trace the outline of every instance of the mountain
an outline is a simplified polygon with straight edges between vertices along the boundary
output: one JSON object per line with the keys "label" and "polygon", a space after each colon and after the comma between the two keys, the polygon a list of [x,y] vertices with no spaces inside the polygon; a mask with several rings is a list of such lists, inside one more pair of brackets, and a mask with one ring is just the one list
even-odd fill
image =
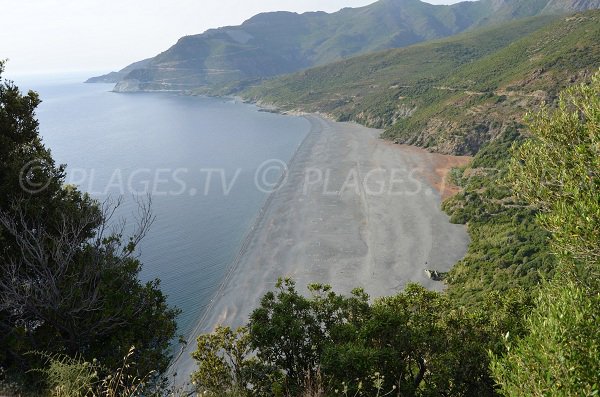
{"label": "mountain", "polygon": [[120,71],[88,80],[88,82],[119,82],[116,91],[163,90],[186,90],[192,88],[285,74],[369,52],[402,47],[429,40],[446,37],[471,29],[513,19],[546,13],[554,13],[600,7],[600,0],[492,0],[468,1],[451,5],[433,5],[417,0],[381,0],[368,6],[359,8],[346,8],[334,13],[314,12],[299,14],[288,12],[276,12],[260,14],[239,25],[209,30],[202,34],[183,37],[174,46],[153,58],[131,65]]}
{"label": "mountain", "polygon": [[241,90],[227,89],[221,93],[241,95],[247,99],[277,106],[283,110],[296,110],[325,113],[341,121],[355,121],[372,127],[385,128],[384,136],[394,141],[426,147],[433,151],[456,154],[474,154],[483,145],[510,129],[521,129],[525,109],[536,109],[544,102],[552,103],[560,90],[567,85],[585,78],[600,67],[600,10],[565,17],[549,16],[536,17],[477,30],[442,40],[357,57],[247,86]]}

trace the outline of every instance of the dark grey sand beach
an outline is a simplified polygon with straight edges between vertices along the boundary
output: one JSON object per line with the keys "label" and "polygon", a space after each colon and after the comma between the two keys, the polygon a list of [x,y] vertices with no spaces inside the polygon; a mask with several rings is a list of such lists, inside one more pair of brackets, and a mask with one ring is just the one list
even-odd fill
{"label": "dark grey sand beach", "polygon": [[189,340],[186,348],[174,362],[172,370],[178,385],[187,382],[196,365],[190,355],[195,349],[195,339],[200,334],[212,331],[218,325],[239,326],[245,324],[265,292],[273,288],[279,277],[292,277],[300,291],[306,291],[306,285],[315,282],[330,284],[338,293],[349,293],[354,287],[362,287],[373,298],[398,293],[408,282],[416,282],[434,290],[444,289],[443,284],[428,279],[425,269],[447,271],[465,254],[469,240],[465,226],[450,224],[448,217],[440,208],[442,198],[452,192],[444,183],[444,175],[450,167],[463,164],[469,159],[428,153],[422,149],[389,143],[378,138],[380,131],[348,123],[338,123],[313,115],[307,115],[313,128],[291,162],[286,179],[270,197],[217,294]]}

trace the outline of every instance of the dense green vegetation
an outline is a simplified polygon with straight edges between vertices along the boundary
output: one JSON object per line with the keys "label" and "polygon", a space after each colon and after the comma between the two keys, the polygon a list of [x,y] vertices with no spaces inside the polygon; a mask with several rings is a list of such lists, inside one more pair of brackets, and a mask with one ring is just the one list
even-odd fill
{"label": "dense green vegetation", "polygon": [[451,176],[454,183],[461,187],[461,192],[444,203],[443,208],[451,217],[451,222],[468,224],[471,241],[467,254],[447,275],[446,280],[449,286],[448,294],[454,299],[464,304],[475,304],[492,291],[506,292],[514,288],[523,288],[529,291],[537,286],[543,278],[552,276],[555,265],[555,258],[550,252],[548,241],[549,235],[535,220],[537,210],[515,197],[506,178],[512,145],[519,145],[523,140],[514,129],[508,131],[495,141],[484,146],[468,167],[453,170]]}
{"label": "dense green vegetation", "polygon": [[530,309],[525,295],[517,291],[504,296],[494,295],[485,300],[477,310],[467,310],[458,307],[444,294],[429,291],[417,285],[410,285],[399,295],[379,299],[371,303],[362,290],[356,290],[350,298],[338,295],[325,285],[310,285],[310,298],[299,295],[292,280],[280,280],[276,291],[268,293],[253,314],[247,327],[234,331],[222,327],[213,334],[199,337],[197,352],[193,354],[199,363],[199,370],[192,376],[198,391],[213,396],[236,395],[292,396],[301,395],[373,395],[428,396],[449,394],[455,396],[494,396],[494,383],[488,369],[488,349],[501,355],[504,351],[502,336],[508,332],[520,335],[522,328],[522,315]]}
{"label": "dense green vegetation", "polygon": [[463,2],[449,6],[433,5],[417,0],[381,0],[367,6],[353,9],[348,7],[335,13],[314,12],[299,14],[288,12],[275,12],[256,15],[241,25],[209,30],[202,34],[183,37],[175,45],[153,58],[130,65],[121,71],[89,80],[120,82],[116,90],[185,90],[225,83],[236,85],[242,80],[268,77],[296,71],[370,52],[403,47],[417,43],[449,36],[475,28],[526,17],[585,10],[599,7],[596,0],[486,0]]}
{"label": "dense green vegetation", "polygon": [[598,395],[600,389],[600,170],[600,71],[593,79],[591,85],[575,86],[561,95],[558,109],[554,111],[544,109],[529,122],[533,137],[517,150],[511,164],[511,178],[517,194],[540,211],[538,220],[551,234],[551,244],[559,259],[557,276],[543,287],[537,302],[537,307],[528,319],[528,334],[523,338],[510,341],[511,349],[505,357],[496,358],[492,368],[505,396],[529,395],[534,396],[547,396]]}
{"label": "dense green vegetation", "polygon": [[555,20],[547,16],[513,22],[456,36],[448,39],[357,57],[249,86],[237,93],[248,99],[274,105],[283,110],[297,109],[328,114],[341,121],[351,120],[370,126],[386,129],[384,137],[446,153],[475,154],[481,146],[521,123],[526,109],[535,109],[545,102],[553,102],[560,91],[568,84],[588,78],[600,62],[600,11],[591,11]]}
{"label": "dense green vegetation", "polygon": [[169,345],[175,335],[177,310],[168,307],[156,281],[143,284],[138,280],[141,264],[134,254],[136,246],[153,220],[147,206],[142,206],[138,229],[127,239],[119,228],[112,231],[110,217],[114,208],[108,203],[99,203],[71,186],[64,186],[65,167],[56,165],[49,150],[41,143],[34,111],[40,102],[37,94],[30,92],[24,96],[12,82],[1,80],[4,65],[0,62],[0,366],[3,377],[8,377],[35,391],[46,386],[44,377],[34,370],[46,367],[47,357],[58,354],[91,362],[96,358],[100,364],[98,376],[116,371],[131,348],[135,346],[133,376],[144,376],[153,371],[158,377],[170,362]]}

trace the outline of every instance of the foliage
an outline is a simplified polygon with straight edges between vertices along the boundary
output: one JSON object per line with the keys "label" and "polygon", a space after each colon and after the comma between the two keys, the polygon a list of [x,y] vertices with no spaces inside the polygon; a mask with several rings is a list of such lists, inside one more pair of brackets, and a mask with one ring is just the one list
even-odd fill
{"label": "foliage", "polygon": [[204,395],[222,396],[227,395],[263,395],[272,391],[284,376],[281,372],[261,362],[251,355],[255,352],[250,344],[250,336],[247,328],[242,327],[234,331],[227,327],[219,327],[211,334],[206,334],[198,337],[198,349],[191,355],[199,364],[198,368],[192,375],[192,382],[198,391]]}
{"label": "foliage", "polygon": [[558,109],[551,111],[546,107],[537,114],[530,116],[529,124],[533,137],[516,150],[515,157],[511,164],[512,177],[518,195],[540,210],[539,221],[552,235],[553,247],[560,256],[572,261],[592,264],[600,261],[600,72],[593,77],[591,84],[576,85],[561,94]]}
{"label": "foliage", "polygon": [[35,109],[40,102],[36,93],[22,94],[12,82],[0,81],[0,336],[0,364],[8,373],[20,376],[27,385],[35,386],[41,382],[29,370],[42,364],[38,356],[24,354],[30,351],[41,351],[92,360],[98,358],[108,370],[115,370],[132,345],[136,345],[136,368],[142,375],[153,370],[164,371],[170,359],[169,344],[175,333],[177,311],[168,306],[157,281],[143,284],[137,279],[142,265],[135,255],[135,248],[153,221],[149,207],[142,207],[139,229],[129,239],[123,236],[123,226],[110,221],[115,208],[108,204],[102,205],[71,186],[64,186],[65,167],[56,165],[39,137]]}
{"label": "foliage", "polygon": [[536,210],[517,198],[506,180],[510,158],[510,148],[523,140],[515,129],[509,130],[496,140],[483,147],[468,167],[454,170],[452,174],[455,183],[462,188],[461,192],[444,203],[443,208],[451,217],[452,222],[467,224],[471,240],[467,253],[463,259],[453,267],[446,279],[449,286],[448,295],[459,304],[478,305],[489,293],[496,292],[506,293],[515,288],[522,288],[530,292],[534,291],[544,278],[552,276],[555,266],[555,259],[550,251],[548,243],[549,234],[535,222]]}
{"label": "foliage", "polygon": [[20,385],[8,376],[7,377],[6,370],[0,366],[0,394],[9,396],[18,394],[19,393],[24,397],[26,396],[22,391]]}
{"label": "foliage", "polygon": [[[360,380],[355,381],[356,386],[352,387],[344,382],[342,384],[342,389],[335,389],[334,391],[335,395],[343,395],[344,397],[348,397],[350,396],[355,397],[362,396],[366,395],[364,391],[365,387],[363,386],[366,384],[371,384],[375,394],[367,394],[369,395],[373,395],[376,397],[383,397],[390,396],[396,394],[396,386],[392,387],[392,390],[386,392],[383,385],[386,377],[377,372],[364,381]],[[350,390],[356,390],[352,395]]]}
{"label": "foliage", "polygon": [[[199,392],[204,393],[209,392],[215,395],[220,391],[226,391],[238,389],[238,385],[241,381],[240,376],[240,370],[244,365],[244,361],[249,352],[247,343],[244,343],[246,339],[246,335],[241,335],[245,331],[241,329],[234,332],[228,328],[223,328],[219,327],[213,334],[202,335],[198,337],[198,350],[191,355],[199,364],[198,370],[192,375],[192,383],[198,388]],[[223,350],[224,356],[220,355]]]}
{"label": "foliage", "polygon": [[[328,338],[328,329],[326,325],[340,320],[334,313],[340,309],[329,305],[337,303],[334,295],[326,296],[327,302],[317,300],[312,302],[299,294],[296,290],[293,281],[289,280],[279,280],[276,286],[277,293],[269,292],[264,296],[259,307],[252,313],[249,327],[252,346],[257,350],[257,356],[263,361],[283,370],[286,374],[290,383],[287,387],[297,391],[302,387],[302,382],[306,376],[313,376],[317,373],[319,364],[319,357]],[[331,312],[325,313],[330,308]]]}
{"label": "foliage", "polygon": [[[467,310],[455,307],[445,294],[428,291],[418,285],[409,285],[403,293],[375,301],[371,307],[369,315],[358,323],[350,321],[338,327],[334,332],[335,337],[332,344],[328,346],[322,361],[323,374],[331,374],[334,384],[354,379],[365,379],[369,373],[381,373],[383,390],[396,389],[399,395],[417,396],[446,394],[460,396],[481,395],[494,395],[494,385],[487,368],[487,348],[498,352],[499,344],[497,338],[502,331],[520,333],[519,316],[528,306],[525,296],[516,293],[500,299],[488,299],[484,310]],[[368,395],[377,392],[363,384],[363,389]]]}
{"label": "foliage", "polygon": [[[267,293],[248,324],[250,346],[246,341],[246,328],[234,333],[228,329],[218,329],[214,334],[201,336],[195,358],[200,366],[194,377],[200,392],[207,389],[215,395],[222,395],[238,388],[238,393],[266,396],[295,396],[308,389],[323,390],[324,394],[363,395],[385,395],[424,396],[446,394],[459,396],[494,395],[494,385],[488,369],[488,350],[503,353],[502,335],[507,333],[522,334],[521,315],[531,307],[526,295],[517,291],[505,296],[490,296],[481,309],[475,310],[454,307],[445,294],[428,291],[414,284],[398,295],[377,300],[369,305],[368,298],[360,289],[348,297],[335,294],[330,287],[316,284],[309,286],[310,298],[299,295],[292,280],[279,280],[276,292]],[[283,379],[266,378],[259,391],[251,382],[234,382],[241,378],[239,369],[252,359],[282,375]],[[321,380],[317,388],[311,380]],[[243,349],[232,348],[241,342]],[[244,353],[236,356],[235,351]]]}
{"label": "foliage", "polygon": [[57,355],[53,357],[48,357],[48,367],[42,371],[48,377],[48,386],[53,397],[85,397],[92,393],[94,384],[98,381],[98,373],[96,367],[91,363],[65,356]]}
{"label": "foliage", "polygon": [[50,355],[46,353],[36,353],[44,359],[45,367],[36,371],[46,377],[51,397],[125,397],[156,396],[161,395],[162,389],[147,388],[153,377],[153,373],[149,374],[142,379],[135,375],[136,369],[136,363],[132,361],[136,349],[132,347],[123,359],[120,367],[115,370],[108,371],[96,360],[89,362],[80,357],[72,357],[60,354]]}
{"label": "foliage", "polygon": [[536,308],[528,319],[528,334],[523,338],[506,341],[510,351],[505,357],[494,357],[492,368],[504,396],[516,396],[524,394],[535,396],[591,396],[600,394],[600,280],[598,271],[600,210],[599,146],[600,128],[600,71],[589,85],[583,84],[572,87],[561,95],[558,108],[552,111],[545,109],[530,118],[531,139],[516,149],[511,166],[511,176],[516,190],[522,198],[541,210],[537,220],[552,234],[551,244],[559,259],[559,273],[540,292]]}
{"label": "foliage", "polygon": [[508,338],[509,354],[503,358],[495,358],[492,367],[493,372],[501,388],[501,393],[506,396],[584,396],[595,396],[600,392],[600,295],[597,288],[593,293],[575,281],[559,279],[548,284],[542,291],[536,307],[527,323],[529,334],[521,339]]}

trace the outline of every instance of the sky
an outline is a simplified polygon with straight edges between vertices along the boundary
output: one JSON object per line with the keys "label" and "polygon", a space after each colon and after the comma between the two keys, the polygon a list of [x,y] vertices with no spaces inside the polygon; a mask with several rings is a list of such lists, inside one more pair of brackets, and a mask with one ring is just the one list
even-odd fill
{"label": "sky", "polygon": [[[6,74],[17,75],[90,71],[102,73],[120,69],[133,62],[153,56],[170,47],[182,36],[201,33],[207,29],[230,25],[238,25],[259,12],[286,10],[295,12],[318,11],[334,12],[344,7],[357,7],[369,4],[376,0],[0,0],[2,19],[0,26],[0,59],[9,59]],[[433,4],[452,4],[460,0],[426,0]]]}

